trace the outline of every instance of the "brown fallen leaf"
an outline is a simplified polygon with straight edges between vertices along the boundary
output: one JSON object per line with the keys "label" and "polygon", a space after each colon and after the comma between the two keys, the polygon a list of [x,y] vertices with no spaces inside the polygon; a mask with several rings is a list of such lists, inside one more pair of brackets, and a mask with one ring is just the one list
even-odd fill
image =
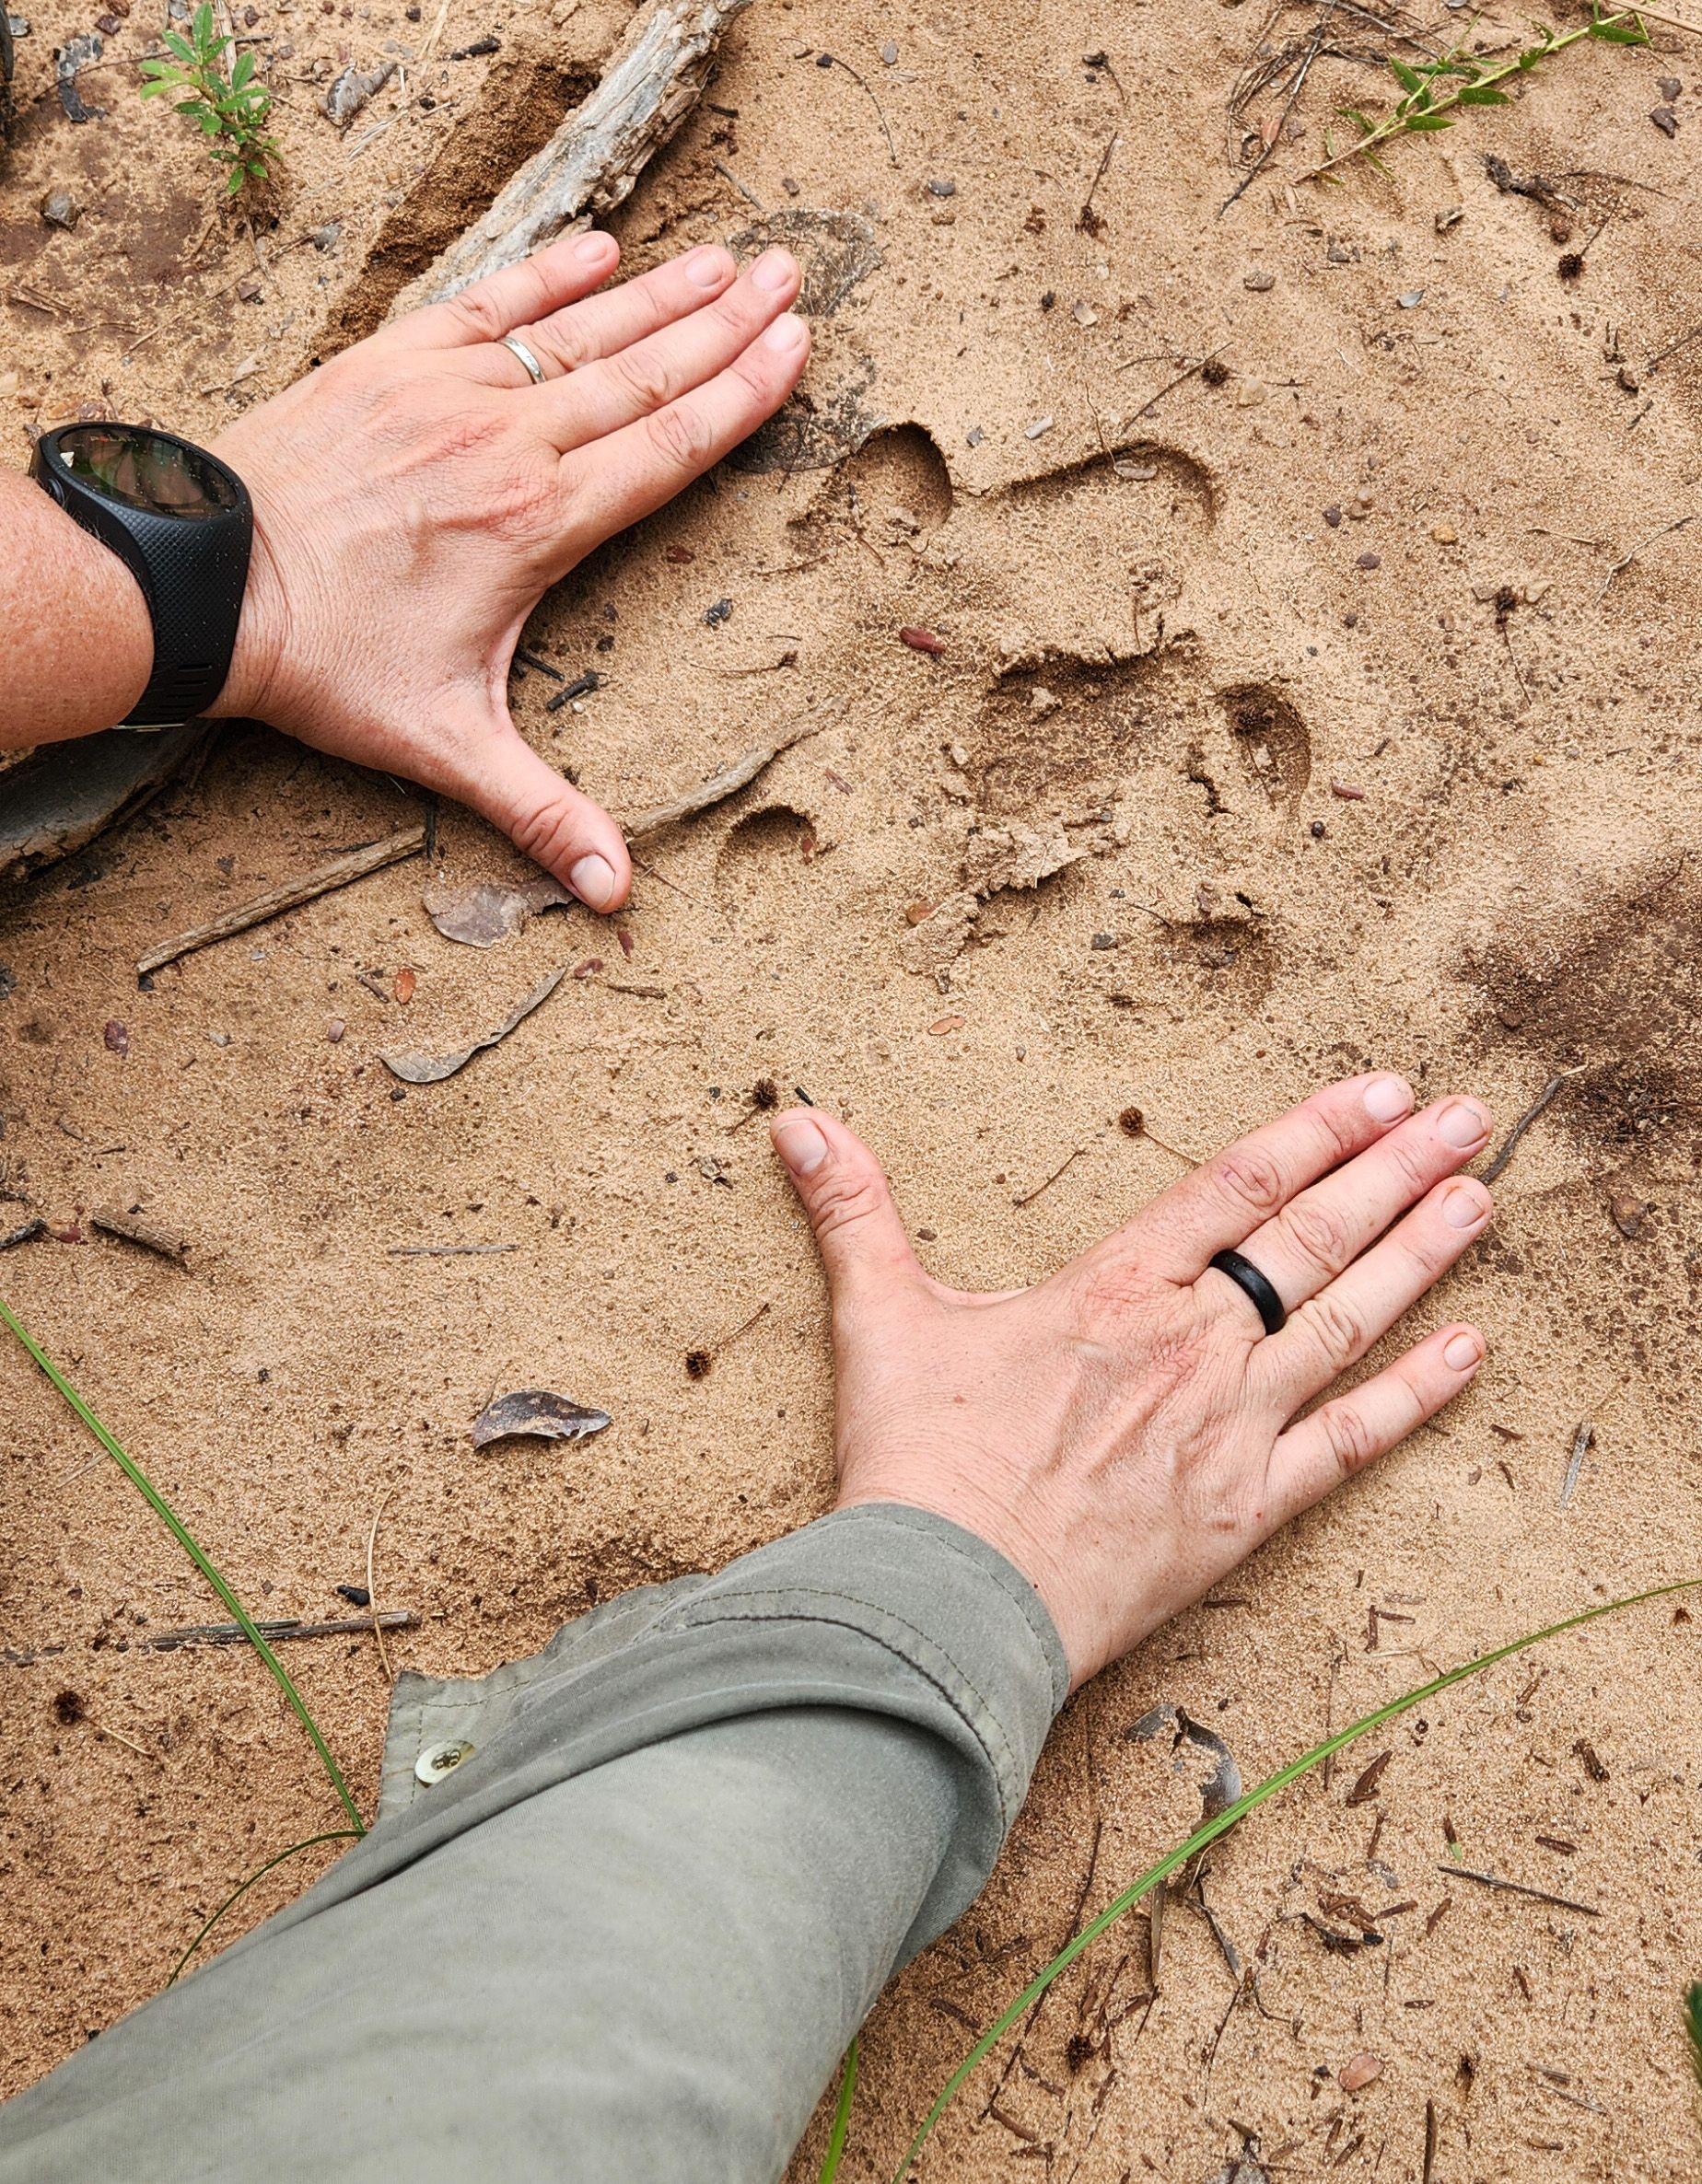
{"label": "brown fallen leaf", "polygon": [[405,1005],[413,999],[417,984],[417,976],[413,969],[404,967],[396,973],[393,982],[394,996],[398,1003]]}
{"label": "brown fallen leaf", "polygon": [[554,1390],[532,1388],[513,1391],[491,1401],[479,1415],[471,1431],[475,1448],[511,1435],[577,1441],[589,1438],[612,1424],[608,1413],[577,1403]]}
{"label": "brown fallen leaf", "polygon": [[475,1054],[499,1043],[551,995],[568,972],[565,967],[552,972],[540,982],[499,1025],[467,1046],[438,1057],[416,1051],[390,1051],[380,1052],[379,1058],[392,1074],[407,1083],[419,1085],[441,1081],[458,1073]]}
{"label": "brown fallen leaf", "polygon": [[517,888],[488,881],[453,887],[436,880],[423,891],[423,904],[437,933],[451,940],[485,949],[523,928],[532,915],[555,907],[571,905],[577,900],[562,883],[550,875],[541,874]]}

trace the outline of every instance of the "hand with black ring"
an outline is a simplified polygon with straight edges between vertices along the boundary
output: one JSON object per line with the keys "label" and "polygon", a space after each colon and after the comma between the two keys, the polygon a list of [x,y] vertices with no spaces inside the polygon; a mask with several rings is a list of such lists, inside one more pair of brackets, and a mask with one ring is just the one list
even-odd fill
{"label": "hand with black ring", "polygon": [[597,911],[617,909],[630,890],[630,865],[618,826],[525,742],[508,713],[506,690],[514,646],[542,594],[611,535],[652,512],[716,463],[776,410],[798,381],[810,348],[807,326],[790,311],[800,273],[787,252],[771,250],[740,275],[727,250],[706,245],[628,283],[604,288],[619,257],[612,237],[593,231],[555,243],[449,299],[403,317],[242,417],[211,448],[244,480],[255,507],[254,552],[235,657],[216,714],[261,718],[331,754],[401,774],[473,807]]}
{"label": "hand with black ring", "polygon": [[[1196,1599],[1281,1526],[1391,1449],[1471,1383],[1486,1349],[1476,1328],[1450,1319],[1354,1387],[1336,1384],[1429,1291],[1485,1230],[1493,1210],[1484,1185],[1457,1172],[1487,1144],[1491,1118],[1477,1100],[1451,1097],[1416,1113],[1409,1086],[1382,1073],[1334,1084],[1197,1168],[1099,1245],[1032,1289],[986,1295],[948,1287],[917,1263],[878,1161],[844,1124],[814,1109],[776,1117],[773,1134],[812,1225],[829,1282],[835,1367],[839,1504],[897,1501],[943,1515],[989,1541],[1030,1578],[1051,1611],[1078,1685]],[[1210,1262],[1225,1250],[1241,1254],[1275,1290],[1287,1319],[1274,1334],[1242,1285]]]}

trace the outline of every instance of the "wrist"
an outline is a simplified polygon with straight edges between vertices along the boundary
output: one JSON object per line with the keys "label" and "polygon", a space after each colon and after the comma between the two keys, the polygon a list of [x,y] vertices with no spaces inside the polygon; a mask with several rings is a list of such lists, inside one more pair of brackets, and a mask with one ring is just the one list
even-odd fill
{"label": "wrist", "polygon": [[151,675],[154,649],[152,620],[138,580],[120,557],[86,530],[31,480],[6,477],[0,497],[0,517],[17,552],[14,565],[40,576],[7,603],[6,689],[0,695],[0,744],[11,747],[58,740],[108,727],[123,720],[139,701]]}

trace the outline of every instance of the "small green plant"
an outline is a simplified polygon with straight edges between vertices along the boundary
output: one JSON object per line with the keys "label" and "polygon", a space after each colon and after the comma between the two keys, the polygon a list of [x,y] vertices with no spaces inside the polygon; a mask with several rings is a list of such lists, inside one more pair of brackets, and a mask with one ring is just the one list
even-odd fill
{"label": "small green plant", "polygon": [[1431,61],[1411,64],[1392,56],[1388,64],[1403,95],[1391,112],[1376,122],[1359,108],[1341,108],[1341,116],[1360,130],[1358,140],[1341,152],[1334,152],[1325,137],[1326,159],[1297,179],[1315,180],[1360,157],[1381,168],[1379,147],[1404,134],[1436,133],[1452,126],[1455,109],[1509,105],[1510,96],[1498,87],[1508,79],[1527,74],[1585,38],[1620,46],[1646,46],[1650,41],[1638,10],[1607,11],[1592,4],[1588,20],[1564,34],[1546,25],[1536,26],[1532,42],[1510,58],[1491,67],[1467,55],[1462,44]]}
{"label": "small green plant", "polygon": [[[1107,1930],[1197,1853],[1238,1825],[1248,1814],[1356,1740],[1451,1687],[1533,1645],[1647,1602],[1666,1598],[1702,1584],[1702,1578],[1693,1577],[1603,1602],[1461,1663],[1341,1729],[1283,1767],[1210,1819],[1156,1863],[1088,1923],[998,2015],[948,2078],[909,2144],[892,2184],[905,2184],[924,2146],[952,2101],[977,2066],[1067,1969]],[[857,2075],[857,2042],[854,2039],[846,2055],[830,2141],[817,2184],[834,2184],[845,2152]],[[1685,2016],[1698,2072],[1702,2078],[1702,1982],[1689,1990]]]}
{"label": "small green plant", "polygon": [[173,58],[158,56],[143,61],[145,99],[173,91],[184,93],[174,110],[193,121],[203,133],[210,157],[227,168],[227,192],[233,199],[246,189],[270,182],[279,148],[266,131],[273,93],[255,79],[252,52],[239,53],[227,76],[219,62],[232,40],[216,32],[211,4],[195,8],[187,39],[167,27],[161,35]]}

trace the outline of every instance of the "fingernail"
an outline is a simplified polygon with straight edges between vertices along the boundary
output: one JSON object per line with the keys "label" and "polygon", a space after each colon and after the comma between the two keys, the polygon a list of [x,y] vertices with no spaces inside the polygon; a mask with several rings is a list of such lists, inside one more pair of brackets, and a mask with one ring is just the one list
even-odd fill
{"label": "fingernail", "polygon": [[603,233],[592,232],[580,238],[576,247],[575,255],[579,261],[589,264],[609,256],[612,246],[612,238]]}
{"label": "fingernail", "polygon": [[784,354],[792,353],[800,345],[806,335],[805,322],[795,314],[788,312],[777,319],[766,331],[763,338],[764,344],[770,349]]}
{"label": "fingernail", "polygon": [[1464,1371],[1478,1362],[1483,1354],[1483,1344],[1475,1333],[1460,1332],[1451,1337],[1444,1347],[1443,1357],[1449,1366],[1457,1371]]}
{"label": "fingernail", "polygon": [[600,910],[607,906],[615,892],[615,875],[610,863],[600,854],[593,854],[578,860],[570,869],[568,876],[569,884],[579,899],[590,907]]}
{"label": "fingernail", "polygon": [[1449,1192],[1442,1203],[1443,1219],[1457,1229],[1465,1229],[1475,1226],[1485,1217],[1486,1208],[1483,1200],[1476,1191],[1464,1188],[1456,1188]]}
{"label": "fingernail", "polygon": [[816,1124],[804,1116],[787,1120],[776,1125],[773,1133],[774,1141],[782,1158],[793,1174],[803,1176],[813,1172],[826,1157],[829,1148],[824,1135]]}
{"label": "fingernail", "polygon": [[1393,1121],[1410,1110],[1414,1101],[1411,1086],[1401,1077],[1390,1075],[1377,1077],[1364,1089],[1363,1099],[1366,1109],[1374,1120],[1382,1122]]}
{"label": "fingernail", "polygon": [[1488,1133],[1487,1121],[1482,1110],[1463,1100],[1452,1102],[1443,1109],[1438,1120],[1438,1131],[1444,1143],[1457,1149],[1467,1149],[1482,1142]]}
{"label": "fingernail", "polygon": [[684,271],[693,282],[706,288],[718,285],[724,277],[726,265],[724,254],[715,248],[704,247],[689,254],[684,261]]}
{"label": "fingernail", "polygon": [[758,258],[752,269],[751,276],[753,285],[767,292],[775,292],[787,285],[793,276],[793,261],[788,253],[780,250],[770,250]]}

